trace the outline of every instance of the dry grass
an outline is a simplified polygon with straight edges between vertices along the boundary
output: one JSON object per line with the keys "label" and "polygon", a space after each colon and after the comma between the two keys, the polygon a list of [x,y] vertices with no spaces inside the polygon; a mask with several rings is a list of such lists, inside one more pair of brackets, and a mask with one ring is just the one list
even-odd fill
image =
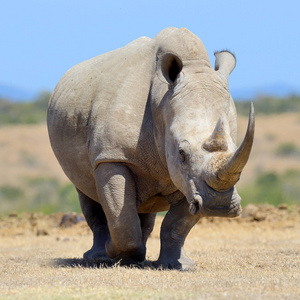
{"label": "dry grass", "polygon": [[[117,266],[105,268],[84,262],[81,258],[83,253],[91,246],[92,236],[84,221],[68,228],[57,227],[59,216],[38,218],[34,216],[21,218],[11,217],[0,221],[1,246],[0,251],[0,299],[154,299],[299,299],[300,291],[300,216],[299,211],[289,217],[284,214],[278,214],[276,218],[268,221],[256,222],[247,219],[233,220],[205,219],[192,230],[186,243],[186,253],[197,262],[197,268],[194,272],[163,271],[147,269],[133,269]],[[157,259],[159,247],[159,226],[162,218],[158,218],[154,231],[149,240],[147,247],[147,259],[152,260]]]}

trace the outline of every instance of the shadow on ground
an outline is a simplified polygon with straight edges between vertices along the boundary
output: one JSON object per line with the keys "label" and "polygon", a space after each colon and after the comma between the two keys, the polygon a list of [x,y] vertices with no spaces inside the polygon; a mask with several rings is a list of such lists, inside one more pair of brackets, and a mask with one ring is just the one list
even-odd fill
{"label": "shadow on ground", "polygon": [[51,260],[50,260],[49,264],[53,267],[60,268],[75,268],[79,267],[86,268],[106,268],[115,266],[118,264],[111,260],[105,259],[107,260],[96,260],[92,261],[78,258],[56,258]]}
{"label": "shadow on ground", "polygon": [[153,262],[151,261],[144,261],[143,263],[136,265],[122,265],[120,261],[117,262],[113,260],[108,259],[100,260],[94,260],[94,261],[77,258],[56,258],[49,261],[49,265],[56,268],[79,268],[77,267],[86,268],[112,268],[120,266],[123,266],[129,268],[149,269],[154,269]]}

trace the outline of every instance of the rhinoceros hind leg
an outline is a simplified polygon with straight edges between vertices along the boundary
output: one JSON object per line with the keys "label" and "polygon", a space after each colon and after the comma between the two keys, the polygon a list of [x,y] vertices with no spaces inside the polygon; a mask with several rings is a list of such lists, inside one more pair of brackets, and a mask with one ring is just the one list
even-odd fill
{"label": "rhinoceros hind leg", "polygon": [[179,202],[171,205],[169,210],[164,219],[162,224],[160,236],[161,242],[161,246],[160,255],[158,259],[153,265],[157,268],[168,269],[189,270],[194,269],[195,265],[194,261],[187,257],[184,252],[183,248],[185,240],[192,227],[197,223],[200,217],[199,215],[193,215],[189,212],[187,200],[184,198]]}
{"label": "rhinoceros hind leg", "polygon": [[106,241],[110,238],[106,217],[100,204],[96,202],[77,189],[79,197],[81,207],[86,220],[93,233],[93,245],[91,249],[84,253],[83,258],[87,260],[94,260],[105,261],[109,259],[105,249],[105,245]]}
{"label": "rhinoceros hind leg", "polygon": [[156,213],[139,213],[140,223],[141,221],[142,236],[142,240],[144,245],[146,245],[146,243],[150,235],[153,230],[154,225],[156,216]]}
{"label": "rhinoceros hind leg", "polygon": [[106,251],[109,257],[119,262],[124,265],[134,265],[144,261],[146,252],[145,246],[143,242],[141,223],[137,210],[137,204],[135,184],[133,175],[129,168],[124,164],[120,163],[103,163],[98,165],[95,171],[95,176],[99,200],[102,206],[106,216],[111,237],[106,243]]}

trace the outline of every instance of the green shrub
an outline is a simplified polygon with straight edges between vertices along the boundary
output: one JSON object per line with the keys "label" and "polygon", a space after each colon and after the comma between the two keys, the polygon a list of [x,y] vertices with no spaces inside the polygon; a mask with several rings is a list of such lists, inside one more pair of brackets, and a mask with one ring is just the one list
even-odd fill
{"label": "green shrub", "polygon": [[300,204],[300,172],[297,170],[289,170],[283,174],[279,175],[275,173],[270,173],[270,172],[259,174],[254,184],[247,186],[238,190],[242,198],[242,205],[244,206],[250,203],[259,203],[263,204],[266,203],[271,204],[276,206],[283,203],[291,205],[294,204]]}
{"label": "green shrub", "polygon": [[44,122],[46,121],[46,116],[48,104],[51,94],[47,92],[42,92],[38,97],[31,102],[13,102],[4,99],[0,99],[0,125],[9,124],[34,124]]}
{"label": "green shrub", "polygon": [[80,206],[77,192],[73,184],[69,183],[59,187],[58,194],[59,200],[61,204],[61,207],[68,211],[81,212],[81,210]]}
{"label": "green shrub", "polygon": [[299,155],[300,153],[300,151],[296,145],[292,143],[284,143],[280,145],[279,145],[275,152],[277,156],[290,156]]}
{"label": "green shrub", "polygon": [[20,188],[12,186],[1,186],[0,189],[0,202],[2,202],[3,204],[4,199],[11,201],[17,202],[16,201],[20,200],[23,195],[23,191]]}
{"label": "green shrub", "polygon": [[51,178],[33,178],[29,179],[25,179],[22,185],[18,187],[10,186],[0,186],[0,194],[1,212],[3,213],[13,211],[19,212],[24,211],[30,211],[47,213],[48,214],[59,211],[66,212],[70,211],[81,212],[78,197],[75,188],[71,183],[63,184],[59,183],[57,179]]}

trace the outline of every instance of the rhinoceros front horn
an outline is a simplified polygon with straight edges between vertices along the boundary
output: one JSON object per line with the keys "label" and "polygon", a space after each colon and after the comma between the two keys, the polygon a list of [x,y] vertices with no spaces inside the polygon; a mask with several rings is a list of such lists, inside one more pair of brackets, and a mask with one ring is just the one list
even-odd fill
{"label": "rhinoceros front horn", "polygon": [[255,117],[253,103],[251,103],[247,131],[243,141],[238,149],[233,153],[229,154],[223,154],[219,157],[220,163],[213,164],[216,166],[214,170],[213,169],[210,177],[209,175],[207,182],[209,186],[216,190],[220,191],[227,190],[233,187],[239,179],[241,173],[247,162],[250,155],[251,149],[253,144],[255,127]]}

